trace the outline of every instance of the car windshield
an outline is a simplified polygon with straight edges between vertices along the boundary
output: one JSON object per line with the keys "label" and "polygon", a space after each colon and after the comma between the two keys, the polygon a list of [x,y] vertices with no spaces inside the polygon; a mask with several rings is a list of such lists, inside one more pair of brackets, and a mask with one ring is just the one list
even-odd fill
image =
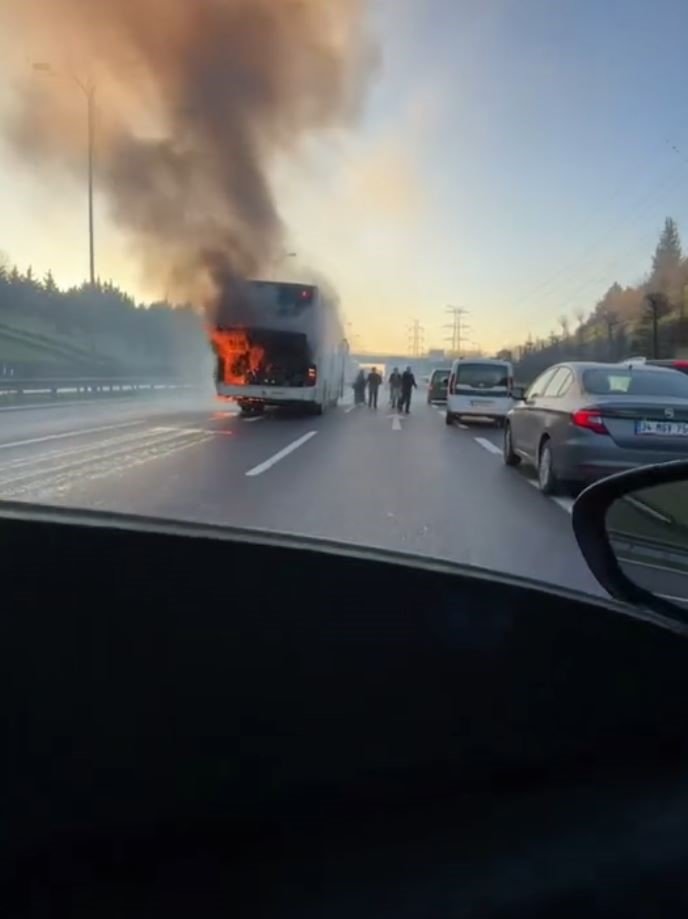
{"label": "car windshield", "polygon": [[583,377],[584,390],[594,395],[618,395],[672,397],[688,399],[688,377],[675,371],[625,370],[611,369],[591,369],[584,372]]}
{"label": "car windshield", "polygon": [[601,396],[688,399],[686,375],[629,362],[688,361],[688,258],[683,193],[688,157],[688,133],[683,120],[688,3],[590,3],[411,0],[4,0],[0,4],[0,500],[281,533],[453,562],[602,595],[578,548],[570,522],[574,497],[591,482],[630,466],[688,456],[683,411],[663,428],[652,414],[652,435],[623,440],[634,423],[619,417],[606,428],[586,411]]}

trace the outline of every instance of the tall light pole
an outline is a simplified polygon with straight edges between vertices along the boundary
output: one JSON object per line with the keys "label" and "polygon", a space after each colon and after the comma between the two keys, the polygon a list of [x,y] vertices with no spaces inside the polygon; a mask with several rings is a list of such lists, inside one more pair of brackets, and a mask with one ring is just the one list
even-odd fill
{"label": "tall light pole", "polygon": [[95,138],[95,84],[91,81],[85,82],[72,74],[63,74],[54,70],[49,62],[36,62],[33,66],[34,70],[43,72],[56,77],[65,76],[76,84],[85,96],[87,107],[88,174],[88,219],[89,241],[89,273],[91,286],[95,284],[94,218],[93,207],[94,150]]}

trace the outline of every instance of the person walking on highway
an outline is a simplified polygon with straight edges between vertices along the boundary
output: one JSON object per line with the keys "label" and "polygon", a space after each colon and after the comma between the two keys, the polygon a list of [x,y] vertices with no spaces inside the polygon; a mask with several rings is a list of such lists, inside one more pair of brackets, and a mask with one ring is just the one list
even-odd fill
{"label": "person walking on highway", "polygon": [[401,375],[397,367],[395,367],[389,378],[390,396],[390,407],[394,410],[398,410],[401,397]]}
{"label": "person walking on highway", "polygon": [[356,405],[363,404],[365,401],[366,378],[363,370],[360,370],[353,384],[354,396],[354,402]]}
{"label": "person walking on highway", "polygon": [[373,367],[367,379],[368,391],[368,406],[371,408],[377,409],[378,405],[378,390],[383,381],[375,366]]}
{"label": "person walking on highway", "polygon": [[407,415],[410,411],[410,407],[413,388],[417,388],[415,378],[410,366],[409,365],[401,376],[401,390],[400,411],[404,411]]}

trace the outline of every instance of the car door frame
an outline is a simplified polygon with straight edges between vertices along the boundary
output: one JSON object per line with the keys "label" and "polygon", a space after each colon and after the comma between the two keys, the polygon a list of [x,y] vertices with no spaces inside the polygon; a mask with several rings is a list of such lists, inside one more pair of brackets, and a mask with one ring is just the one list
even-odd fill
{"label": "car door frame", "polygon": [[[547,434],[555,446],[560,438],[562,417],[566,417],[568,424],[568,417],[570,413],[566,399],[577,379],[574,369],[568,365],[562,363],[547,383],[540,401],[538,417],[538,424],[537,439],[534,446],[534,456],[538,452],[542,437]],[[558,385],[555,384],[560,371],[565,371]]]}
{"label": "car door frame", "polygon": [[537,460],[532,452],[533,430],[536,420],[541,396],[540,392],[544,392],[551,378],[561,365],[555,364],[538,375],[525,394],[524,400],[515,407],[509,419],[511,430],[513,450],[524,459],[533,463]]}

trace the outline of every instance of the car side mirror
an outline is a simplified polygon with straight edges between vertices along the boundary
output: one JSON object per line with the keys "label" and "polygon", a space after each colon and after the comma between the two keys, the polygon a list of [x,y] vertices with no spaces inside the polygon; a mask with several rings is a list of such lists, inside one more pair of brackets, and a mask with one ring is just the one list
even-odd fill
{"label": "car side mirror", "polygon": [[586,562],[601,585],[615,598],[688,623],[688,461],[681,460],[636,469],[609,477],[587,488],[575,501],[572,518],[575,535]]}
{"label": "car side mirror", "polygon": [[523,401],[525,397],[526,387],[516,385],[511,387],[511,391],[510,393],[511,397],[517,401]]}

